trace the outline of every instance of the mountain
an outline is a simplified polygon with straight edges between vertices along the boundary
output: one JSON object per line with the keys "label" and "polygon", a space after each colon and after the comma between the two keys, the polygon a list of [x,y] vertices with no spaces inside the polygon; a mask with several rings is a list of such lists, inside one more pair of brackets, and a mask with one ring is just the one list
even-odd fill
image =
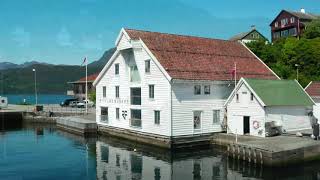
{"label": "mountain", "polygon": [[[44,63],[39,63],[33,61],[18,65],[11,63],[1,63],[1,67],[5,67],[4,69],[0,69],[0,94],[23,94],[34,93],[34,73],[31,69],[36,69],[37,81],[37,89],[39,94],[51,94],[55,93],[60,94],[65,94],[67,90],[71,88],[68,82],[75,81],[85,76],[85,67],[76,65],[55,65]],[[88,65],[88,75],[95,73],[102,71],[101,70],[111,57],[115,50],[116,49],[112,48],[104,52],[101,58],[89,64]],[[7,66],[3,65],[7,64]]]}
{"label": "mountain", "polygon": [[51,65],[47,63],[44,63],[35,61],[31,61],[27,62],[29,61],[26,62],[22,64],[17,64],[9,62],[0,62],[0,70],[10,69],[21,68],[27,67],[37,64]]}

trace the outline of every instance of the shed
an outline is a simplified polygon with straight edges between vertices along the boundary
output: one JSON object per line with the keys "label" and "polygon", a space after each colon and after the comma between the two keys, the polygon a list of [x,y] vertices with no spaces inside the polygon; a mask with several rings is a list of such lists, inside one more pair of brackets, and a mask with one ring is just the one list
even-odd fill
{"label": "shed", "polygon": [[296,131],[307,129],[311,129],[310,119],[308,115],[312,110],[314,103],[312,99],[304,90],[296,80],[272,80],[250,79],[241,78],[236,87],[229,97],[225,104],[227,108],[227,124],[228,128],[226,132],[230,133],[242,135],[248,134],[249,135],[264,137],[271,133],[266,130],[266,123],[272,122],[281,128],[281,130],[285,132]]}

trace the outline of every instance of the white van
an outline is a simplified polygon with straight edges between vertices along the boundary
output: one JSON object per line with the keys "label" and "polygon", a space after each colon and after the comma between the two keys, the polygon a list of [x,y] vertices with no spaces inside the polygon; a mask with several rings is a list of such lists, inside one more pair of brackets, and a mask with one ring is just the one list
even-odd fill
{"label": "white van", "polygon": [[1,97],[0,95],[0,109],[5,108],[8,106],[8,102],[7,97]]}

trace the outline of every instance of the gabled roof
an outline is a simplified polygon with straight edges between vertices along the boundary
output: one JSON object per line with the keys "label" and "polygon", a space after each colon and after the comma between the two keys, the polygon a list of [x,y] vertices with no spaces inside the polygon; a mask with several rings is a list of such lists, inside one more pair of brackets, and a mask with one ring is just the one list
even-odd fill
{"label": "gabled roof", "polygon": [[255,29],[250,30],[252,31],[244,32],[240,33],[230,38],[229,40],[234,41],[241,40],[245,38],[247,36],[253,32],[256,32],[260,34],[263,38],[267,40],[267,38],[263,36],[260,32]]}
{"label": "gabled roof", "polygon": [[305,88],[305,90],[309,95],[310,96],[314,99],[319,99],[320,97],[320,81],[311,81]]}
{"label": "gabled roof", "polygon": [[[98,77],[99,73],[94,73],[96,74],[92,74],[87,77],[87,81],[90,82],[94,82],[94,80]],[[83,77],[78,80],[73,82],[69,82],[72,84],[81,83],[85,83],[86,81],[86,77]]]}
{"label": "gabled roof", "polygon": [[237,76],[239,80],[242,77],[250,78],[273,79],[278,79],[277,75],[247,48],[242,43],[231,41],[206,38],[182,35],[171,34],[128,29],[124,29],[131,40],[141,40],[156,58],[172,79],[195,80],[231,80],[232,78],[231,72],[236,64],[237,68]]}
{"label": "gabled roof", "polygon": [[[257,96],[257,98],[263,106],[310,106],[314,105],[314,101],[312,99],[304,90],[299,83],[295,80],[270,80],[254,79],[250,79],[242,78],[235,89],[239,89],[242,84],[246,84],[251,91]],[[229,96],[233,96],[234,92]],[[229,98],[227,102],[231,100]]]}
{"label": "gabled roof", "polygon": [[312,100],[296,80],[274,80],[248,79],[244,79],[260,98],[264,103],[267,106],[311,106],[315,103]]}
{"label": "gabled roof", "polygon": [[278,17],[284,12],[286,12],[300,19],[301,20],[312,20],[320,18],[320,15],[318,15],[310,13],[303,13],[298,11],[282,10],[270,24],[270,27]]}

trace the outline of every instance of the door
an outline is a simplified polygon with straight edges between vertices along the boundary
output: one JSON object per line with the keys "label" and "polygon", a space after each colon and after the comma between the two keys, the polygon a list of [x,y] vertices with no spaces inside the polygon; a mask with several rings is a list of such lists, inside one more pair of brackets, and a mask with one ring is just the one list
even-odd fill
{"label": "door", "polygon": [[248,116],[244,116],[243,119],[243,133],[246,134],[250,134],[250,117]]}
{"label": "door", "polygon": [[200,133],[201,131],[201,113],[203,112],[199,111],[194,111],[193,114],[193,119],[194,133]]}

